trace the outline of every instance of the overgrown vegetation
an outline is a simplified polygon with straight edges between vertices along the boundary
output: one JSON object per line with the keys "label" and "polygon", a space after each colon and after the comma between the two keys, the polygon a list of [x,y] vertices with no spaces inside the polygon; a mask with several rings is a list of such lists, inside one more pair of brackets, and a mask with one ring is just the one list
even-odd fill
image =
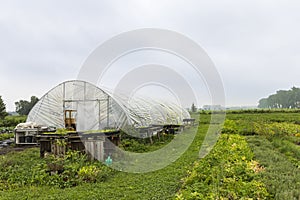
{"label": "overgrown vegetation", "polygon": [[15,102],[16,110],[17,113],[21,115],[28,115],[31,110],[34,106],[39,100],[36,96],[31,96],[30,101],[25,100],[21,100],[17,102]]}
{"label": "overgrown vegetation", "polygon": [[[208,128],[211,115],[203,112],[200,116],[201,123],[195,139],[187,151],[175,162],[163,169],[143,174],[133,174],[111,170],[99,162],[88,162],[83,155],[70,155],[64,158],[49,155],[44,159],[39,159],[39,151],[35,149],[30,149],[23,152],[16,152],[2,156],[0,163],[1,168],[0,181],[1,185],[0,198],[5,199],[145,199],[244,199],[250,198],[255,199],[299,199],[300,183],[299,171],[300,151],[300,143],[299,130],[300,114],[299,110],[285,111],[244,112],[240,111],[227,113],[223,133],[218,142],[208,156],[202,159],[198,158],[199,149]],[[122,140],[122,147],[128,151],[141,152],[153,151],[160,148],[172,140],[173,135],[163,140],[154,139],[151,146],[148,139],[133,140],[129,138]],[[198,118],[194,113],[193,117]]]}
{"label": "overgrown vegetation", "polygon": [[17,124],[22,123],[26,121],[26,116],[6,116],[4,119],[0,120],[0,131],[4,130],[6,131],[10,131],[14,129]]}
{"label": "overgrown vegetation", "polygon": [[113,176],[113,171],[99,162],[89,162],[85,156],[75,151],[68,151],[65,156],[61,157],[50,155],[46,155],[44,159],[39,158],[39,152],[37,148],[32,148],[19,153],[14,152],[1,157],[0,164],[0,190],[6,190],[15,189],[19,187],[37,186],[41,185],[52,186],[62,188],[75,186],[85,182],[102,182],[109,176]]}
{"label": "overgrown vegetation", "polygon": [[242,136],[223,134],[211,153],[203,159],[196,161],[193,168],[185,179],[182,188],[177,195],[177,199],[239,199],[243,198],[262,199],[268,197],[268,193],[263,182],[259,181],[257,178],[258,174],[265,169],[256,161],[253,158],[253,154]]}
{"label": "overgrown vegetation", "polygon": [[231,123],[225,123],[225,129],[229,129],[236,126],[237,128],[236,132],[243,135],[247,135],[247,140],[254,154],[254,158],[266,169],[258,176],[265,184],[270,195],[269,199],[300,199],[300,150],[300,140],[299,135],[300,127],[299,123],[300,117],[300,113],[290,113],[286,112],[280,113],[274,112],[276,113],[260,114],[239,114],[227,115],[227,118],[231,119]]}
{"label": "overgrown vegetation", "polygon": [[259,107],[262,108],[300,108],[300,88],[293,87],[289,90],[280,90],[275,93],[277,94],[273,94],[268,97],[269,98],[264,98],[259,101]]}
{"label": "overgrown vegetation", "polygon": [[0,134],[0,141],[1,141],[15,137],[14,136],[14,134],[12,133],[2,133],[4,134]]}
{"label": "overgrown vegetation", "polygon": [[[300,199],[300,168],[294,165],[292,161],[284,154],[289,153],[288,149],[281,149],[281,150],[274,148],[274,145],[270,141],[263,137],[259,136],[248,136],[247,139],[255,155],[255,159],[259,160],[260,164],[265,167],[265,171],[260,174],[262,180],[266,185],[268,190],[271,195],[270,199]],[[297,160],[299,161],[299,157]]]}

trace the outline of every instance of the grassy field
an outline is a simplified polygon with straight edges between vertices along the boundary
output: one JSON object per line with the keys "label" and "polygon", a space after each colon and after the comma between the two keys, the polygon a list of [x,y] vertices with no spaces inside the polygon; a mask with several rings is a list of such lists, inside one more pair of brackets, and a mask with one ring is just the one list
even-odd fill
{"label": "grassy field", "polygon": [[[210,114],[201,114],[201,122],[194,141],[185,153],[175,162],[165,168],[157,171],[141,174],[136,174],[114,171],[101,164],[93,162],[86,162],[85,158],[75,153],[71,154],[66,158],[59,159],[51,157],[44,159],[39,159],[39,150],[35,148],[26,150],[22,152],[15,152],[0,157],[0,199],[252,199],[300,199],[300,124],[300,113],[294,112],[243,113],[238,112],[227,114],[221,137],[209,155],[202,159],[198,158],[199,150],[209,125]],[[64,165],[64,173],[49,173],[49,167]],[[155,144],[155,149],[159,147],[160,144]],[[136,145],[140,151],[141,145]],[[146,146],[145,150],[152,149]]]}

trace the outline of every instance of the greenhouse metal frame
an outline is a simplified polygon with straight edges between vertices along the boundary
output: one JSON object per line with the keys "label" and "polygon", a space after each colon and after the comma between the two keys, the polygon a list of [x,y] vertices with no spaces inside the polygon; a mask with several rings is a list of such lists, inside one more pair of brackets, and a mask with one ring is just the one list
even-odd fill
{"label": "greenhouse metal frame", "polygon": [[116,94],[109,90],[100,88],[88,82],[77,80],[70,80],[62,83],[52,89],[44,95],[32,109],[28,115],[27,122],[34,122],[42,126],[52,126],[58,128],[65,128],[66,116],[65,112],[70,110],[70,112],[76,120],[77,130],[81,131],[96,130],[101,130],[110,128],[119,129],[129,126],[133,126],[134,128],[147,127],[154,125],[172,125],[170,124],[180,125],[183,123],[183,119],[189,119],[190,116],[187,110],[174,103],[161,100],[156,100],[148,98],[140,97],[129,100],[128,96],[120,93]]}

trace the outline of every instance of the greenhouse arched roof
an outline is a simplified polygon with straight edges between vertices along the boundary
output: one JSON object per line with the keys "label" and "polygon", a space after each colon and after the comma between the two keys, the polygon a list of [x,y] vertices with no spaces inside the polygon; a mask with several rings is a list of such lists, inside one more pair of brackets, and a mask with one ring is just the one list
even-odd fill
{"label": "greenhouse arched roof", "polygon": [[150,126],[154,124],[162,125],[173,124],[181,124],[184,118],[190,118],[189,113],[183,108],[173,103],[164,101],[160,101],[147,98],[134,98],[129,101],[125,94],[114,94],[110,91],[101,89],[94,85],[84,81],[76,80],[64,82],[55,87],[45,94],[32,109],[28,115],[27,122],[35,122],[40,125],[51,126],[59,128],[65,128],[66,111],[72,111],[73,116],[79,124],[77,124],[77,127],[82,130],[99,130],[107,128],[121,128],[127,125],[132,125],[135,127],[141,127]]}

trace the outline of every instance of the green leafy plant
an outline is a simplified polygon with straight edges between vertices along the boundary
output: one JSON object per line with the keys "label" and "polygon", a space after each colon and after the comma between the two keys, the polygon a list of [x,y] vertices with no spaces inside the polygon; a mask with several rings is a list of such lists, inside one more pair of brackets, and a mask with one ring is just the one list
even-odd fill
{"label": "green leafy plant", "polygon": [[14,136],[14,134],[12,133],[2,133],[4,134],[0,134],[0,141],[6,140],[7,139],[15,137]]}
{"label": "green leafy plant", "polygon": [[223,126],[222,133],[232,134],[236,134],[238,130],[235,121],[227,119],[226,119]]}
{"label": "green leafy plant", "polygon": [[245,198],[262,199],[267,197],[268,193],[263,182],[257,180],[257,174],[261,172],[264,168],[260,166],[258,162],[253,160],[253,154],[247,144],[247,143],[243,137],[238,135],[231,135],[223,134],[211,153],[203,159],[196,161],[193,168],[189,172],[187,177],[183,179],[184,182],[182,187],[177,194],[177,199],[234,199]]}
{"label": "green leafy plant", "polygon": [[100,169],[95,166],[91,165],[93,166],[83,166],[83,167],[79,169],[78,176],[80,179],[86,182],[95,182],[98,178],[99,180],[101,172]]}
{"label": "green leafy plant", "polygon": [[113,171],[109,169],[103,164],[97,161],[92,162],[87,160],[85,155],[83,155],[79,152],[73,151],[68,151],[65,156],[55,156],[51,154],[46,154],[45,159],[40,159],[38,149],[29,149],[21,153],[14,153],[9,156],[2,156],[0,162],[0,170],[5,173],[0,173],[0,190],[5,190],[20,187],[18,186],[41,185],[47,185],[62,188],[80,185],[83,181],[88,182],[103,182],[108,175],[113,176]]}

